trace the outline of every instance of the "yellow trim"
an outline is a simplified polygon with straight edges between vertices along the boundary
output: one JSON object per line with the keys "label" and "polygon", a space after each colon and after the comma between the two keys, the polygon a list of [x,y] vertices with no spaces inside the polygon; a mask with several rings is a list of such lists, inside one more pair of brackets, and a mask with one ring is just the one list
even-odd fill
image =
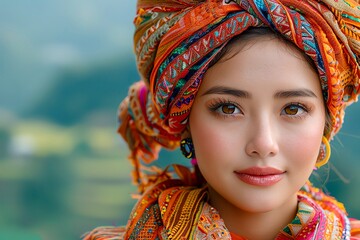
{"label": "yellow trim", "polygon": [[325,157],[322,159],[318,159],[318,161],[316,163],[316,167],[319,168],[324,165],[329,161],[331,153],[331,148],[329,142],[325,136],[323,136],[322,139],[322,144],[326,145],[325,146]]}

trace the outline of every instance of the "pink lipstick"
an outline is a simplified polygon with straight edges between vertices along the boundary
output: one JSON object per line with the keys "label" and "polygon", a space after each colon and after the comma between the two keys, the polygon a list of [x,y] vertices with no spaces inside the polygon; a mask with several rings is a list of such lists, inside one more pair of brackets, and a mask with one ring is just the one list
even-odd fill
{"label": "pink lipstick", "polygon": [[252,167],[250,168],[234,172],[240,180],[248,184],[258,186],[269,186],[273,185],[278,182],[282,179],[285,172],[275,168],[269,167]]}

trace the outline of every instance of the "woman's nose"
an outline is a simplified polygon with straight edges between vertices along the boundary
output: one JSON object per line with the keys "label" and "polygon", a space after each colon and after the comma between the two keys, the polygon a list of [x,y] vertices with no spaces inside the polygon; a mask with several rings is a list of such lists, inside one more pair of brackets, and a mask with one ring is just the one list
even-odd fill
{"label": "woman's nose", "polygon": [[276,134],[276,129],[272,125],[270,120],[264,120],[256,122],[256,121],[252,122],[249,128],[245,150],[248,155],[254,158],[264,159],[268,157],[274,156],[278,153],[279,149]]}

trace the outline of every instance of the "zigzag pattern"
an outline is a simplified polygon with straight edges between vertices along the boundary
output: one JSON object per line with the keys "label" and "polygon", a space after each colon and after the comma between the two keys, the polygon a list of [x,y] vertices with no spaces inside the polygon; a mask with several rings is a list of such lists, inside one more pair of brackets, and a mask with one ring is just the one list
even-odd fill
{"label": "zigzag pattern", "polygon": [[144,34],[141,38],[137,43],[135,47],[135,51],[137,52],[137,64],[147,72],[149,72],[149,68],[152,63],[153,62],[151,58],[154,58],[157,48],[162,36],[166,33],[170,27],[174,25],[185,13],[183,13],[176,16],[170,15],[166,17],[162,18],[158,21],[152,26],[144,32]]}
{"label": "zigzag pattern", "polygon": [[327,85],[328,79],[324,65],[324,61],[321,54],[319,49],[318,44],[315,38],[315,34],[309,22],[302,16],[300,16],[300,21],[302,33],[301,31],[301,37],[303,45],[303,49],[307,55],[311,57],[316,64],[318,71],[322,90],[325,101],[327,101],[329,94],[328,83]]}
{"label": "zigzag pattern", "polygon": [[287,37],[289,39],[291,39],[291,30],[289,20],[287,16],[287,12],[280,3],[272,0],[270,0],[266,2],[268,5],[269,10],[268,17],[268,18],[272,20],[272,22],[277,30]]}
{"label": "zigzag pattern", "polygon": [[[316,226],[316,225],[309,226],[309,220],[314,218],[314,216],[315,210],[309,205],[303,203],[305,202],[300,202],[298,206],[298,211],[296,216],[293,221],[284,228],[283,231],[287,236],[288,234],[289,239],[309,239],[311,238],[304,238],[305,236],[304,234],[301,238],[301,236],[298,236],[301,230],[303,230],[304,226],[306,225],[309,233],[313,233]],[[306,237],[311,237],[308,235],[306,235]]]}

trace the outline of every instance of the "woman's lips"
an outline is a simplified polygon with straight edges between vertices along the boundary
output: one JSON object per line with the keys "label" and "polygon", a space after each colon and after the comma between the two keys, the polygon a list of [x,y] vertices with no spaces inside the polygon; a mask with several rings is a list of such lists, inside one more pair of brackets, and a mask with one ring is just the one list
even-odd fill
{"label": "woman's lips", "polygon": [[269,186],[273,185],[278,182],[282,179],[285,172],[275,168],[269,167],[253,167],[251,168],[250,168],[234,172],[240,180],[248,184],[258,186]]}

